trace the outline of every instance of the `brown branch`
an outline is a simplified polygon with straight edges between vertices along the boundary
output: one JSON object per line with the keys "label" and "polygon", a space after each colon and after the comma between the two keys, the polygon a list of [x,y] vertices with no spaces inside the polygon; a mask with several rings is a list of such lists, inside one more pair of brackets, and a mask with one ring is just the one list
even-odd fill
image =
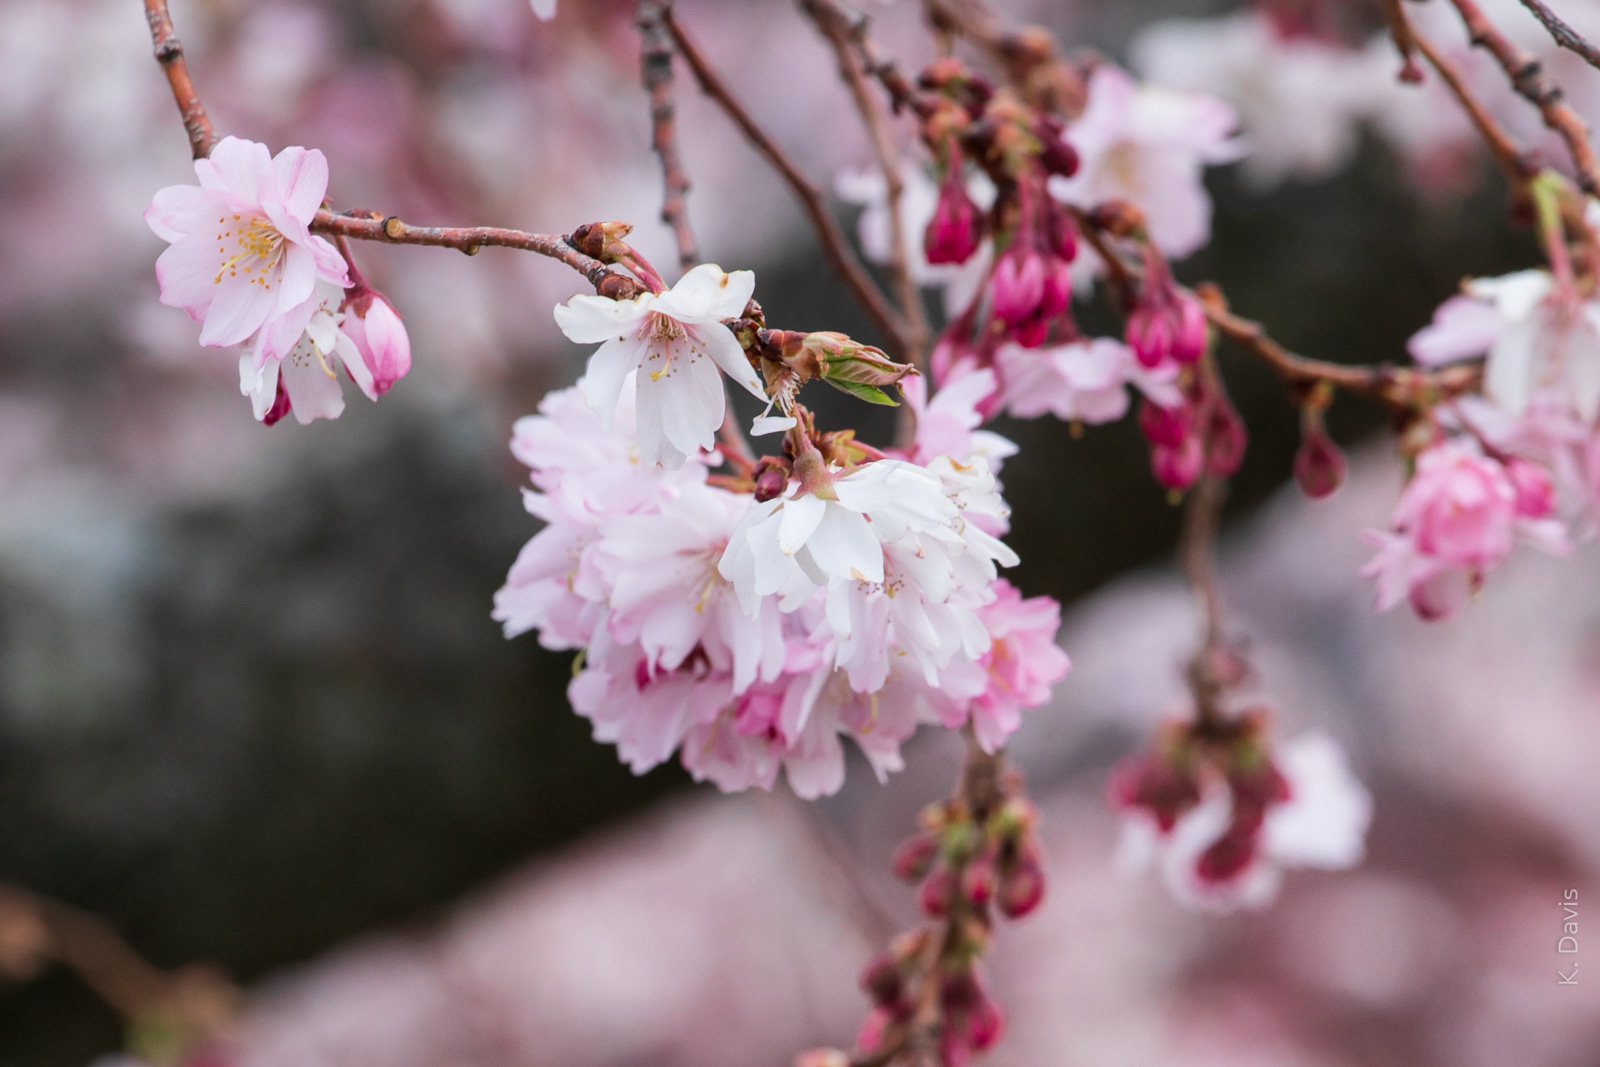
{"label": "brown branch", "polygon": [[154,54],[166,75],[191,145],[193,158],[198,159],[207,157],[218,139],[190,78],[181,42],[175,35],[166,0],[145,0],[144,7],[154,47]]}
{"label": "brown branch", "polygon": [[1546,127],[1557,133],[1566,145],[1575,167],[1580,186],[1590,195],[1600,195],[1600,164],[1588,139],[1588,130],[1582,118],[1562,101],[1562,90],[1544,74],[1538,60],[1515,45],[1488,20],[1474,0],[1450,0],[1465,24],[1471,43],[1490,52],[1505,72],[1515,90],[1538,109]]}
{"label": "brown branch", "polygon": [[686,271],[699,262],[700,253],[688,216],[686,196],[691,188],[677,146],[673,83],[674,44],[668,23],[672,0],[639,0],[636,22],[642,37],[641,65],[643,86],[649,95],[652,126],[652,146],[662,165],[664,194],[661,218],[673,231],[677,246],[680,271]]}
{"label": "brown branch", "polygon": [[1515,194],[1520,197],[1526,197],[1526,182],[1538,171],[1529,154],[1521,149],[1502,126],[1492,117],[1485,106],[1474,96],[1457,68],[1425,37],[1405,22],[1409,45],[1424,56],[1466,112],[1506,177]]}
{"label": "brown branch", "polygon": [[830,266],[857,298],[884,339],[884,347],[902,359],[909,347],[907,325],[853,253],[818,187],[805,177],[784,151],[766,133],[731,92],[669,11],[666,19],[680,54],[687,60],[702,90],[717,104],[788,185],[812,223]]}
{"label": "brown branch", "polygon": [[379,241],[396,244],[452,248],[473,256],[483,246],[507,247],[532,252],[564,263],[585,276],[600,294],[618,299],[630,299],[642,290],[635,281],[573,248],[565,236],[531,233],[516,230],[490,227],[422,227],[409,225],[398,218],[377,213],[339,213],[320,209],[310,227],[312,231],[352,239]]}
{"label": "brown branch", "polygon": [[47,962],[56,961],[75,971],[90,989],[127,1021],[136,1022],[163,1014],[182,1024],[191,1040],[214,1035],[236,1011],[238,992],[215,968],[199,965],[170,972],[157,968],[137,953],[105,919],[15,885],[0,884],[0,966],[13,977],[32,978]]}
{"label": "brown branch", "polygon": [[903,360],[923,369],[930,332],[920,289],[910,269],[909,242],[901,210],[904,188],[899,157],[882,104],[872,92],[857,48],[858,34],[865,30],[865,17],[851,21],[839,5],[813,0],[799,0],[800,6],[832,45],[843,77],[867,132],[877,163],[885,181],[890,230],[890,255],[887,267],[907,329],[907,348]]}
{"label": "brown branch", "polygon": [[1541,0],[1521,0],[1522,5],[1540,21],[1558,45],[1578,55],[1592,66],[1600,70],[1600,49],[1584,38],[1563,21]]}

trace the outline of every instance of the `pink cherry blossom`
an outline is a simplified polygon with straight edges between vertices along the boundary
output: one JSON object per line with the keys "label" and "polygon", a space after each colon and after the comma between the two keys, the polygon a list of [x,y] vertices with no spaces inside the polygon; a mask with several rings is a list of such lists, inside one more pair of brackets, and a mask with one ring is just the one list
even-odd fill
{"label": "pink cherry blossom", "polygon": [[998,474],[1005,458],[1016,454],[1017,446],[1001,435],[980,429],[997,391],[996,371],[967,363],[952,371],[936,394],[929,401],[927,378],[921,375],[908,377],[900,383],[901,391],[916,417],[916,435],[908,459],[922,465],[941,455],[956,457],[964,461],[982,456],[991,472]]}
{"label": "pink cherry blossom", "polygon": [[305,425],[318,418],[337,418],[344,409],[343,391],[338,377],[343,370],[371,400],[378,396],[368,365],[343,327],[344,314],[337,309],[344,292],[328,282],[319,281],[310,302],[312,309],[299,338],[282,358],[263,355],[261,343],[240,353],[240,391],[251,399],[254,417],[270,425],[292,411],[297,421]]}
{"label": "pink cherry blossom", "polygon": [[1570,405],[1586,423],[1592,424],[1600,414],[1600,301],[1584,298],[1558,284],[1546,270],[1527,270],[1496,278],[1472,280],[1465,285],[1465,292],[1448,300],[1436,310],[1433,322],[1412,337],[1409,347],[1414,359],[1431,366],[1485,354],[1484,393],[1512,415],[1522,415],[1536,399],[1546,394]]}
{"label": "pink cherry blossom", "polygon": [[156,261],[162,303],[184,308],[201,325],[200,344],[219,347],[238,345],[255,335],[257,363],[284,358],[297,345],[319,303],[314,293],[318,280],[344,287],[348,282],[345,262],[331,243],[307,229],[324,198],[329,175],[322,152],[296,147],[286,148],[273,159],[264,145],[227,136],[216,145],[209,157],[195,160],[199,186],[179,185],[161,189],[144,216],[151,229],[171,245]]}
{"label": "pink cherry blossom", "polygon": [[972,702],[970,716],[976,738],[986,751],[995,752],[1020,725],[1022,709],[1038,708],[1048,701],[1053,684],[1065,677],[1071,666],[1068,656],[1054,643],[1060,620],[1060,606],[1050,597],[1025,598],[1005,580],[997,579],[992,588],[995,599],[977,612],[990,636],[990,646],[978,662],[987,675],[984,691]]}
{"label": "pink cherry blossom", "polygon": [[1177,407],[1184,401],[1176,383],[1178,368],[1172,362],[1152,369],[1141,366],[1127,346],[1110,338],[1083,339],[1060,346],[1029,350],[1016,346],[1004,346],[996,353],[996,366],[1003,382],[1005,404],[1009,413],[1018,418],[1033,418],[1049,413],[1062,420],[1098,424],[1116,421],[1126,414],[1129,403],[1128,386],[1132,386],[1162,407]]}
{"label": "pink cherry blossom", "polygon": [[740,345],[722,321],[742,314],[754,290],[754,274],[746,270],[727,274],[713,264],[702,264],[689,271],[669,290],[622,301],[591,295],[577,295],[554,310],[557,323],[569,339],[581,344],[600,344],[589,360],[584,395],[609,429],[624,381],[637,370],[637,437],[641,456],[649,463],[677,469],[695,452],[714,448],[716,431],[723,421],[726,401],[719,368],[756,397],[766,400],[763,385]]}
{"label": "pink cherry blossom", "polygon": [[1051,194],[1068,203],[1087,208],[1112,199],[1128,200],[1144,213],[1151,241],[1165,254],[1178,259],[1196,250],[1209,239],[1211,204],[1200,178],[1205,165],[1232,161],[1242,154],[1240,144],[1231,137],[1238,118],[1232,107],[1209,95],[1141,85],[1115,65],[1102,64],[1090,75],[1086,110],[1067,130],[1068,141],[1078,152],[1081,167],[1073,177],[1055,176],[1050,181]]}
{"label": "pink cherry blossom", "polygon": [[1489,575],[1504,563],[1520,541],[1560,555],[1568,549],[1564,524],[1539,508],[1545,503],[1532,471],[1519,470],[1516,481],[1503,463],[1458,440],[1444,440],[1418,455],[1415,473],[1397,503],[1391,532],[1368,531],[1366,536],[1379,550],[1362,572],[1376,581],[1378,610],[1383,611],[1408,598],[1421,618],[1438,619],[1454,613]]}

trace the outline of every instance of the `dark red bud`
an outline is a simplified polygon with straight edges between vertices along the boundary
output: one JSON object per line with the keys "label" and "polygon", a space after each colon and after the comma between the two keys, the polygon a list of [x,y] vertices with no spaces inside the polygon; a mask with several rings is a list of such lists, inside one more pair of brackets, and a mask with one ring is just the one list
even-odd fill
{"label": "dark red bud", "polygon": [[894,1006],[900,1003],[903,993],[903,978],[898,961],[891,954],[883,953],[871,960],[863,970],[859,979],[859,986],[877,1006]]}
{"label": "dark red bud", "polygon": [[1330,495],[1340,487],[1346,475],[1346,461],[1342,452],[1322,427],[1319,420],[1316,426],[1307,426],[1293,460],[1293,471],[1296,482],[1310,499],[1321,499]]}
{"label": "dark red bud", "polygon": [[938,840],[934,835],[927,833],[918,833],[902,841],[896,848],[891,857],[891,867],[896,876],[907,882],[915,882],[925,877],[930,869],[938,850]]}
{"label": "dark red bud", "polygon": [[975,905],[984,905],[994,896],[998,874],[994,857],[986,852],[976,856],[961,872],[961,891],[963,896]]}
{"label": "dark red bud", "polygon": [[1159,483],[1169,489],[1180,491],[1187,490],[1198,479],[1205,461],[1205,452],[1198,435],[1190,434],[1178,446],[1154,445],[1151,451],[1152,472]]}
{"label": "dark red bud", "polygon": [[1207,470],[1213,475],[1226,478],[1235,474],[1242,463],[1248,441],[1247,432],[1243,422],[1231,405],[1219,397],[1212,405],[1207,428],[1208,445],[1206,463]]}
{"label": "dark red bud", "polygon": [[1194,421],[1192,408],[1187,404],[1172,408],[1165,408],[1147,399],[1142,404],[1139,413],[1139,425],[1144,435],[1150,443],[1175,448],[1182,444],[1192,431]]}
{"label": "dark red bud", "polygon": [[1045,871],[1035,848],[1030,846],[1023,851],[1003,873],[998,888],[996,902],[1000,912],[1010,919],[1017,919],[1027,915],[1037,908],[1044,896],[1046,884]]}
{"label": "dark red bud", "polygon": [[919,894],[919,905],[924,914],[933,918],[939,918],[947,914],[958,887],[956,875],[948,867],[939,866],[922,883]]}

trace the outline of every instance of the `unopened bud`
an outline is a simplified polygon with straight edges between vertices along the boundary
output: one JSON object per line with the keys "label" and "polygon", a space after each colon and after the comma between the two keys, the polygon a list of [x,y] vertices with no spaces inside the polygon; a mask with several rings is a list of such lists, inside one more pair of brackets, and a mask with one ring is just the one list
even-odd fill
{"label": "unopened bud", "polygon": [[896,876],[907,882],[914,882],[926,877],[938,852],[938,839],[930,833],[918,833],[902,841],[893,852],[891,859],[891,867]]}
{"label": "unopened bud", "polygon": [[764,457],[757,462],[752,472],[753,480],[755,484],[754,495],[757,502],[765,502],[778,498],[786,492],[791,474],[789,461],[782,457]]}
{"label": "unopened bud", "polygon": [[1193,430],[1193,409],[1186,404],[1171,408],[1163,407],[1147,399],[1142,403],[1139,413],[1139,425],[1146,439],[1153,444],[1174,448],[1180,446]]}
{"label": "unopened bud", "polygon": [[978,855],[962,869],[960,883],[962,895],[973,904],[980,906],[986,904],[994,895],[998,874],[994,858],[988,850]]}
{"label": "unopened bud", "polygon": [[1011,919],[1021,918],[1035,910],[1043,898],[1046,884],[1044,869],[1037,853],[1037,848],[1030,843],[1002,873],[997,890],[996,903],[1002,914]]}
{"label": "unopened bud", "polygon": [[1187,435],[1178,446],[1154,445],[1151,451],[1152,472],[1159,483],[1169,489],[1177,491],[1187,490],[1198,478],[1205,460],[1204,450],[1197,435]]}
{"label": "unopened bud", "polygon": [[613,242],[621,241],[631,233],[633,227],[626,222],[612,221],[582,224],[574,230],[567,240],[572,247],[583,254],[603,262],[611,262],[613,255]]}
{"label": "unopened bud", "polygon": [[1183,290],[1176,290],[1173,320],[1172,357],[1181,363],[1195,363],[1204,355],[1209,339],[1209,330],[1203,305],[1193,294]]}
{"label": "unopened bud", "polygon": [[940,918],[947,914],[958,888],[956,875],[949,867],[939,866],[922,883],[919,893],[919,905],[924,914],[932,918]]}
{"label": "unopened bud", "polygon": [[929,264],[959,264],[969,259],[979,246],[982,234],[982,220],[980,212],[967,190],[959,158],[956,158],[941,186],[934,215],[926,227],[924,238],[924,255]]}
{"label": "unopened bud", "polygon": [[407,374],[411,366],[411,348],[407,331],[402,320],[391,304],[381,292],[362,285],[351,291],[343,305],[344,316],[340,326],[342,332],[351,339],[360,355],[366,374],[358,378],[358,371],[351,371],[352,376],[365,391],[374,396],[385,394],[395,382]]}
{"label": "unopened bud", "polygon": [[1293,474],[1301,490],[1311,499],[1321,499],[1330,495],[1340,487],[1346,475],[1346,463],[1343,453],[1327,433],[1319,416],[1307,415],[1300,443],[1293,460]]}
{"label": "unopened bud", "polygon": [[1212,403],[1207,425],[1207,446],[1206,468],[1214,476],[1226,478],[1237,473],[1247,448],[1248,438],[1244,423],[1232,406],[1219,395]]}
{"label": "unopened bud", "polygon": [[877,1006],[894,1006],[902,1000],[903,988],[903,977],[898,960],[892,954],[884,953],[870,960],[859,977],[859,986]]}
{"label": "unopened bud", "polygon": [[1125,340],[1141,365],[1147,368],[1155,368],[1173,355],[1174,341],[1172,323],[1162,309],[1147,302],[1141,302],[1129,312],[1125,325]]}
{"label": "unopened bud", "polygon": [[1079,156],[1075,149],[1064,139],[1062,122],[1054,115],[1041,115],[1035,124],[1034,131],[1041,144],[1040,162],[1048,172],[1068,177],[1076,173],[1079,166]]}

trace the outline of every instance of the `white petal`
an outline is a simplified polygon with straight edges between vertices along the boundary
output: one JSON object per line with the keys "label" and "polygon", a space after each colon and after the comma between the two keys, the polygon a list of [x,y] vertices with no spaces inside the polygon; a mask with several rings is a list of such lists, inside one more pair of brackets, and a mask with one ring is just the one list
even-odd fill
{"label": "white petal", "polygon": [[598,343],[633,333],[648,312],[650,297],[646,295],[632,301],[618,301],[591,295],[576,295],[554,309],[555,321],[569,340],[581,344]]}
{"label": "white petal", "polygon": [[797,420],[793,417],[775,416],[762,416],[754,419],[750,431],[753,436],[761,436],[786,431],[797,424]]}
{"label": "white petal", "polygon": [[828,510],[826,502],[810,494],[802,494],[785,502],[780,515],[781,522],[777,538],[778,547],[784,555],[791,556],[806,543],[822,522]]}
{"label": "white petal", "polygon": [[725,273],[715,264],[701,264],[688,272],[669,290],[656,298],[653,309],[687,324],[713,324],[741,315],[753,293],[755,281],[753,272],[746,270]]}
{"label": "white petal", "polygon": [[830,576],[844,580],[854,580],[878,583],[884,579],[882,547],[865,517],[844,507],[828,506],[826,514],[805,544],[815,564]]}
{"label": "white petal", "polygon": [[600,416],[603,428],[609,431],[625,378],[638,366],[642,343],[625,335],[605,341],[590,357],[582,384],[585,403]]}

